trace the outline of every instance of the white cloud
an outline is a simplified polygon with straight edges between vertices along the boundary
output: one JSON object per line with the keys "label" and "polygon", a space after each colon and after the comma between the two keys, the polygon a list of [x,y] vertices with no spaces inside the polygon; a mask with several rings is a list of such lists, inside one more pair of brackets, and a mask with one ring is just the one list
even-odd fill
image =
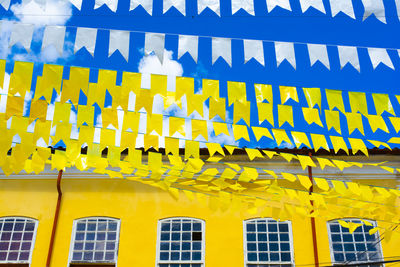
{"label": "white cloud", "polygon": [[12,5],[10,9],[14,14],[14,15],[20,22],[24,23],[40,25],[63,25],[69,20],[72,15],[72,10],[71,5],[68,1],[52,0],[47,0],[44,8],[34,1],[22,1],[22,3]]}

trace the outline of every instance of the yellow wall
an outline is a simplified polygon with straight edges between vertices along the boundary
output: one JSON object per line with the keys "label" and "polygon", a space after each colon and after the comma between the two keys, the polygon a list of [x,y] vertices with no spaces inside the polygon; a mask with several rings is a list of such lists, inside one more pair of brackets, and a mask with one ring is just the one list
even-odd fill
{"label": "yellow wall", "polygon": [[[92,216],[107,216],[121,219],[121,226],[118,262],[118,267],[128,267],[137,266],[142,267],[155,266],[157,231],[157,223],[159,219],[170,217],[193,217],[205,220],[206,226],[206,267],[244,266],[243,249],[243,220],[254,218],[238,212],[212,212],[208,207],[204,207],[196,201],[191,202],[182,196],[177,203],[169,194],[156,188],[126,180],[110,179],[64,179],[62,183],[63,197],[52,262],[52,267],[60,267],[67,266],[72,231],[73,219]],[[39,220],[39,224],[31,267],[41,267],[45,266],[55,207],[57,196],[55,180],[0,180],[0,216],[25,216],[34,218]],[[293,232],[295,263],[299,265],[314,263],[310,218],[294,218],[292,222]],[[329,245],[326,221],[317,218],[316,222],[320,262],[326,265],[330,263]],[[385,257],[397,256],[400,245],[400,237],[395,232],[390,243],[383,242],[383,252]]]}

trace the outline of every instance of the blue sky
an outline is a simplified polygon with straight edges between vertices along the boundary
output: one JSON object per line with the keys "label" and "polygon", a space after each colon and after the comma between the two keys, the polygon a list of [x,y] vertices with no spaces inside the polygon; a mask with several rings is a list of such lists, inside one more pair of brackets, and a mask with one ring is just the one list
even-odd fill
{"label": "blue sky", "polygon": [[[72,27],[67,29],[67,41],[64,47],[64,57],[52,62],[60,64],[86,67],[138,72],[140,61],[143,57],[144,33],[131,33],[130,55],[128,63],[118,53],[108,58],[108,29],[193,35],[306,43],[391,48],[400,49],[400,23],[396,11],[394,0],[383,0],[386,8],[387,25],[372,16],[363,21],[364,8],[360,0],[353,0],[356,20],[341,13],[332,19],[328,0],[323,0],[327,15],[312,8],[302,14],[298,0],[290,0],[292,11],[285,10],[278,7],[268,14],[265,0],[255,0],[255,16],[250,16],[242,10],[231,16],[230,0],[221,0],[221,17],[216,16],[211,10],[205,10],[202,14],[197,15],[196,1],[187,1],[187,17],[183,15],[173,9],[162,15],[162,0],[154,0],[153,15],[148,15],[141,7],[129,12],[129,0],[119,0],[117,12],[112,12],[105,5],[94,11],[94,0],[83,0],[81,12],[72,6],[72,15],[65,25]],[[254,83],[273,84],[275,103],[279,103],[278,85],[305,87],[314,87],[378,93],[397,94],[399,86],[399,78],[400,60],[396,51],[388,52],[396,69],[395,71],[383,65],[374,70],[369,60],[366,49],[359,49],[361,72],[348,65],[341,70],[336,48],[328,47],[331,70],[326,69],[322,64],[318,63],[311,67],[305,44],[295,44],[297,66],[296,71],[287,61],[277,67],[272,43],[265,43],[265,67],[253,60],[244,65],[243,44],[239,39],[232,42],[233,63],[231,68],[224,60],[220,59],[212,66],[211,62],[211,38],[200,38],[199,47],[199,59],[197,63],[187,54],[177,61],[177,36],[166,36],[166,50],[172,51],[172,60],[181,64],[184,76],[190,77],[216,79],[223,81],[239,81],[248,83],[248,100],[254,100],[254,93],[250,85]],[[101,28],[98,35],[94,57],[82,49],[76,55],[72,55],[75,26]],[[300,104],[294,103],[295,121],[302,121],[299,108],[307,106],[304,96],[299,89]],[[315,126],[301,125],[297,123],[297,131],[311,131],[317,133],[328,133],[325,129]],[[377,140],[387,140],[389,135],[378,130],[374,135],[368,127],[366,131],[367,138]],[[40,40],[41,31],[37,30],[38,41],[32,44],[32,54],[39,53],[41,45]],[[0,8],[0,13],[3,19],[15,19],[15,15],[9,11],[5,11]],[[25,53],[22,49],[14,47],[7,58],[12,59],[17,54]],[[393,97],[392,103],[398,116],[400,116],[400,106]],[[226,87],[221,86],[220,97],[226,97]],[[252,125],[258,125],[257,117],[252,117]],[[59,25],[60,21],[54,20],[47,25]],[[44,62],[25,54],[26,58]],[[396,133],[390,125],[391,137]],[[361,134],[355,133],[351,137],[362,137]],[[323,109],[327,109],[327,103],[323,100]],[[366,99],[372,105],[372,97]],[[285,129],[294,130],[286,125]],[[272,145],[265,143],[260,146]],[[40,64],[38,68],[40,74]]]}

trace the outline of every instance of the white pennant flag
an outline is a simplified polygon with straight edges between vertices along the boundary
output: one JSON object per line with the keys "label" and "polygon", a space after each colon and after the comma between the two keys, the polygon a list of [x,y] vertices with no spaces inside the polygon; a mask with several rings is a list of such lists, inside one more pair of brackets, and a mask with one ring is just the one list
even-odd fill
{"label": "white pennant flag", "polygon": [[171,7],[175,7],[178,11],[184,15],[186,15],[185,6],[185,0],[163,0],[163,13],[166,13]]}
{"label": "white pennant flag", "polygon": [[82,4],[82,0],[69,0],[69,2],[73,5],[79,10],[81,10]]}
{"label": "white pennant flag", "polygon": [[281,63],[285,60],[287,60],[296,70],[296,61],[295,57],[294,44],[289,42],[275,42],[275,49],[276,55],[277,67],[279,67]]}
{"label": "white pennant flag", "polygon": [[291,11],[291,8],[289,0],[267,0],[267,6],[268,12],[270,12],[277,6],[282,7],[280,8],[286,9],[290,11]]}
{"label": "white pennant flag", "polygon": [[28,52],[30,51],[30,47],[32,40],[34,28],[34,25],[30,24],[26,24],[16,23],[13,26],[10,39],[9,45],[10,49],[14,44],[20,43]]}
{"label": "white pennant flag", "polygon": [[197,0],[198,6],[198,14],[199,14],[205,9],[208,7],[209,8],[219,16],[220,16],[220,4],[219,0]]}
{"label": "white pennant flag", "polygon": [[364,20],[373,14],[374,14],[376,18],[384,23],[386,23],[385,10],[383,2],[383,0],[362,0],[362,2],[364,6],[364,13],[363,20]]}
{"label": "white pennant flag", "polygon": [[152,14],[153,6],[153,0],[130,0],[130,11],[136,9],[140,4],[150,15]]}
{"label": "white pennant flag", "polygon": [[161,64],[163,64],[163,60],[165,41],[165,34],[155,33],[145,33],[145,51],[146,55],[148,55],[153,52],[155,53],[155,54],[158,58]]}
{"label": "white pennant flag", "polygon": [[232,66],[232,62],[231,43],[231,39],[225,38],[217,38],[213,37],[212,40],[212,65],[216,62],[219,57],[223,58],[228,64],[230,66]]}
{"label": "white pennant flag", "polygon": [[344,12],[342,13],[346,14],[352,18],[355,19],[355,15],[353,6],[352,1],[353,0],[330,0],[330,2],[332,13],[332,17],[334,17],[340,12]]}
{"label": "white pennant flag", "polygon": [[46,0],[34,0],[34,2],[36,2],[40,7],[40,8],[44,10],[46,7]]}
{"label": "white pennant flag", "polygon": [[110,30],[109,51],[108,56],[110,57],[117,49],[125,59],[127,62],[129,58],[129,48],[130,36],[130,32],[128,31]]}
{"label": "white pennant flag", "polygon": [[232,14],[234,14],[241,9],[245,10],[248,14],[253,15],[254,15],[254,1],[252,0],[232,0]]}
{"label": "white pennant flag", "polygon": [[264,58],[263,41],[257,40],[244,40],[244,49],[245,63],[247,63],[250,59],[254,58],[256,60],[262,65],[264,66]]}
{"label": "white pennant flag", "polygon": [[381,63],[393,69],[394,69],[393,63],[392,62],[388,54],[386,49],[382,48],[368,48],[368,52],[374,69],[376,69],[379,64]]}
{"label": "white pennant flag", "polygon": [[111,11],[116,12],[116,11],[118,4],[118,0],[95,0],[95,5],[94,9],[97,9],[104,5],[108,6],[108,7]]}
{"label": "white pennant flag", "polygon": [[62,55],[65,36],[66,30],[65,26],[46,26],[44,33],[42,45],[42,51],[48,47],[50,46],[54,46],[59,55]]}
{"label": "white pennant flag", "polygon": [[326,45],[314,44],[307,44],[311,66],[312,66],[318,61],[319,61],[325,66],[329,69],[330,69],[330,64]]}
{"label": "white pennant flag", "polygon": [[350,64],[357,70],[360,72],[360,66],[358,54],[357,47],[347,46],[338,46],[338,52],[340,61],[341,69],[344,68],[345,65],[349,63]]}
{"label": "white pennant flag", "polygon": [[303,14],[304,13],[311,7],[313,7],[321,12],[325,14],[326,13],[325,10],[322,0],[300,0],[300,3]]}
{"label": "white pennant flag", "polygon": [[397,11],[397,16],[400,17],[400,0],[395,0],[396,7]]}
{"label": "white pennant flag", "polygon": [[190,54],[196,63],[198,59],[198,41],[199,37],[198,36],[180,35],[179,34],[178,47],[178,59],[180,59],[186,52]]}
{"label": "white pennant flag", "polygon": [[74,53],[75,53],[79,50],[84,47],[92,56],[94,56],[94,52],[97,36],[97,29],[92,28],[88,28],[78,27],[77,30],[75,44],[74,49]]}
{"label": "white pennant flag", "polygon": [[0,5],[3,6],[4,9],[7,10],[9,9],[11,0],[0,0]]}

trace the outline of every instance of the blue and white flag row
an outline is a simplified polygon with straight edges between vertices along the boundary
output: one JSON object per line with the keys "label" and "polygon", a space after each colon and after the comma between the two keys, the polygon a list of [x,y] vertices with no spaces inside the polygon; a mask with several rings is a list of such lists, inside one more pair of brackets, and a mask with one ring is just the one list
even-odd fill
{"label": "blue and white flag row", "polygon": [[[386,24],[385,5],[383,0],[361,0],[364,8],[364,12],[363,19],[373,15],[378,19]],[[331,12],[333,18],[341,12],[354,19],[356,18],[352,0],[329,0],[329,7]],[[254,2],[256,0],[231,0],[232,14],[236,13],[241,9],[251,15],[255,15]],[[304,13],[311,8],[313,8],[324,14],[327,14],[327,6],[325,6],[323,0],[298,0],[300,5],[302,13]],[[219,16],[221,15],[220,10],[220,0],[197,0],[198,15],[207,8],[211,10]],[[163,0],[163,14],[173,8],[177,9],[181,14],[186,15],[186,0]],[[153,14],[153,0],[130,0],[130,4],[129,11],[134,10],[139,7],[142,7],[149,15]],[[292,11],[290,0],[266,0],[267,12],[270,12],[277,7],[291,11]],[[111,11],[116,12],[118,5],[118,0],[95,0],[94,5],[94,9],[98,9],[104,5],[108,7]],[[57,0],[69,2],[78,9],[81,10],[83,0]],[[47,0],[22,0],[22,4],[33,1],[40,5],[45,9]],[[3,8],[8,9],[11,2],[10,0],[0,0],[0,4]],[[393,5],[396,5],[398,16],[400,16],[400,0],[388,0],[394,2]]]}
{"label": "blue and white flag row", "polygon": [[[277,67],[286,60],[289,63],[296,69],[296,58],[295,45],[300,45],[307,46],[308,54],[311,66],[319,62],[323,64],[329,71],[331,67],[331,59],[334,55],[328,55],[328,47],[332,47],[338,51],[341,68],[349,64],[360,72],[359,49],[366,49],[374,70],[379,64],[383,64],[390,68],[395,69],[394,65],[388,51],[393,51],[391,56],[398,57],[400,50],[381,48],[364,48],[353,46],[339,46],[319,44],[303,43],[240,39],[233,39],[236,41],[243,42],[244,64],[253,59],[265,66],[265,60],[264,49],[268,49],[265,44],[273,44],[276,59]],[[167,34],[178,39],[178,60],[187,53],[192,57],[195,62],[198,62],[199,39],[211,39],[212,65],[221,57],[232,67],[232,39],[228,38],[210,37],[205,37],[190,35],[181,35]],[[108,56],[113,55],[117,50],[127,62],[129,60],[130,44],[133,38],[130,31],[112,30],[107,30],[109,33],[109,41]],[[46,26],[44,30],[42,42],[42,51],[51,48],[56,50],[61,57],[63,53],[66,31],[66,26]],[[25,48],[27,52],[30,52],[32,38],[34,34],[35,26],[30,24],[13,23],[11,29],[9,40],[7,40],[10,48],[17,44]],[[74,54],[82,49],[87,50],[93,57],[95,52],[98,29],[94,28],[77,27],[74,46]],[[143,34],[145,38],[144,50],[147,55],[153,54],[157,56],[161,64],[162,63],[164,54],[166,34],[161,33],[141,32],[133,32]]]}

